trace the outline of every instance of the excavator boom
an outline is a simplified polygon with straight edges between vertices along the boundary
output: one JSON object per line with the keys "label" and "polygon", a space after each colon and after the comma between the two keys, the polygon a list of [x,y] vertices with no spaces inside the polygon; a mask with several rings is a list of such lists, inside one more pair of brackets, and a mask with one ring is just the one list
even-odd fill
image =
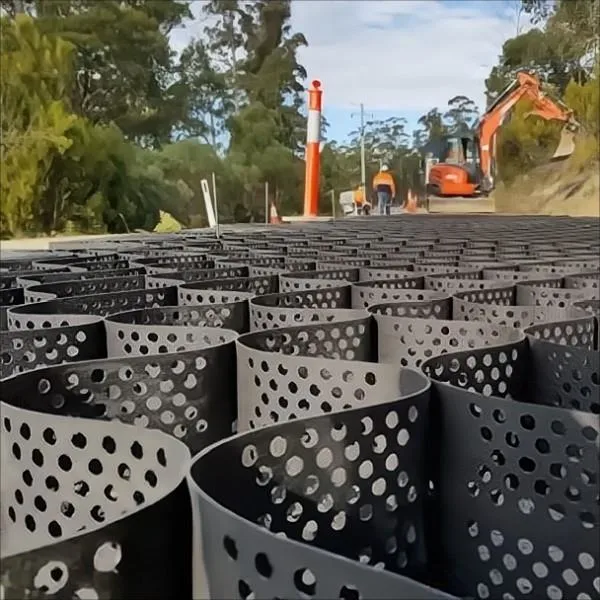
{"label": "excavator boom", "polygon": [[[493,162],[495,158],[493,150],[497,133],[516,104],[523,99],[528,99],[532,104],[532,109],[527,116],[536,116],[545,120],[554,120],[564,123],[563,131],[575,130],[578,126],[573,117],[573,112],[563,103],[546,96],[540,86],[539,80],[534,75],[524,72],[519,72],[516,78],[493,102],[481,119],[478,126],[480,139],[482,182],[484,189],[491,190],[494,184]],[[553,157],[568,156],[574,149],[573,136],[569,137],[565,132]]]}

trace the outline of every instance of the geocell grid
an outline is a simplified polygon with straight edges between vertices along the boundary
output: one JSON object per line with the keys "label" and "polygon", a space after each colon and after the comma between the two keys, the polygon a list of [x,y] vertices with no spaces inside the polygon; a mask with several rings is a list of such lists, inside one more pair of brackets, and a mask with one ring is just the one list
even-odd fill
{"label": "geocell grid", "polygon": [[1,574],[2,598],[155,599],[223,598],[382,599],[449,598],[582,600],[600,597],[599,490],[599,221],[591,219],[412,215],[283,226],[228,228],[218,240],[209,230],[53,245],[52,251],[1,261]]}

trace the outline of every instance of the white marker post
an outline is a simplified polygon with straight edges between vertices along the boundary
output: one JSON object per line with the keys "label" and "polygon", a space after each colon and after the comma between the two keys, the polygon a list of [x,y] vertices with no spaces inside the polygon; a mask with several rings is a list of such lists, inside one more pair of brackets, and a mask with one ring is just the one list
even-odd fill
{"label": "white marker post", "polygon": [[207,216],[210,228],[216,227],[216,220],[214,211],[211,199],[210,191],[208,181],[205,179],[201,179],[201,184]]}
{"label": "white marker post", "polygon": [[214,206],[215,224],[215,230],[216,238],[219,239],[220,235],[220,231],[218,209],[218,203],[216,187],[216,177],[214,171],[212,174],[212,186]]}

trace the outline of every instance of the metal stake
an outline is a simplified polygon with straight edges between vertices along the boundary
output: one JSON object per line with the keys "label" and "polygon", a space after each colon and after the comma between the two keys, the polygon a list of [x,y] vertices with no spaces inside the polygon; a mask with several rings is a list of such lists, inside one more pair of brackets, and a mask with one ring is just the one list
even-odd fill
{"label": "metal stake", "polygon": [[334,219],[336,218],[335,197],[335,191],[333,188],[331,191],[332,215],[333,220]]}
{"label": "metal stake", "polygon": [[269,224],[269,185],[267,180],[265,183],[265,224]]}

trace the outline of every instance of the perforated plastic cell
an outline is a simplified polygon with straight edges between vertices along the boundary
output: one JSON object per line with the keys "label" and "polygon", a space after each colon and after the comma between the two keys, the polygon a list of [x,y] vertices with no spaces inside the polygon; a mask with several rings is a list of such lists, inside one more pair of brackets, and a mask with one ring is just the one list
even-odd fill
{"label": "perforated plastic cell", "polygon": [[287,256],[285,258],[285,267],[288,271],[292,272],[307,271],[312,271],[316,270],[317,264],[315,260],[311,260],[306,258],[298,258]]}
{"label": "perforated plastic cell", "polygon": [[582,346],[569,346],[555,344],[547,341],[530,338],[531,351],[531,368],[534,372],[535,401],[544,404],[588,412],[596,415],[600,415],[600,356],[598,352]]}
{"label": "perforated plastic cell", "polygon": [[87,322],[77,326],[56,327],[51,329],[23,330],[11,332],[7,331],[0,336],[0,379],[23,371],[65,362],[72,362],[106,357],[106,336],[103,322],[98,317],[95,322]]}
{"label": "perforated plastic cell", "polygon": [[275,294],[269,294],[258,296],[252,299],[250,304],[257,307],[314,308],[351,308],[351,289],[350,285],[340,285],[325,289],[305,290],[290,292],[283,292]]}
{"label": "perforated plastic cell", "polygon": [[318,323],[330,323],[340,321],[346,321],[363,318],[368,316],[367,312],[363,309],[323,308],[283,308],[277,307],[263,308],[250,303],[250,316],[251,331],[256,331],[268,329],[292,326],[301,324]]}
{"label": "perforated plastic cell", "polygon": [[251,330],[255,331],[259,330],[290,326],[305,323],[341,321],[363,318],[367,316],[364,310],[350,310],[350,286],[338,287],[267,295],[254,298],[250,301],[250,316]]}
{"label": "perforated plastic cell", "polygon": [[8,272],[4,273],[0,271],[0,290],[11,289],[22,287],[18,282],[18,277],[9,275]]}
{"label": "perforated plastic cell", "polygon": [[[484,269],[483,274],[484,279],[505,281],[506,283],[513,282],[523,282],[539,280],[539,278],[545,276],[533,270],[529,271],[518,270],[515,265],[514,270],[491,268]],[[555,280],[558,284],[558,279]]]}
{"label": "perforated plastic cell", "polygon": [[254,296],[253,292],[230,290],[209,289],[197,290],[185,284],[178,285],[178,303],[182,306],[207,306],[237,303],[246,303]]}
{"label": "perforated plastic cell", "polygon": [[[191,301],[195,304],[203,304],[204,302],[197,299],[198,295],[206,295],[212,292],[220,291],[235,292],[244,292],[248,294],[261,294],[274,293],[278,291],[278,276],[262,276],[260,277],[232,278],[213,280],[203,280],[185,284],[179,286],[179,298],[183,296],[188,303],[187,294],[191,294],[194,299],[194,292],[197,298]],[[217,302],[227,302],[227,300],[217,300]]]}
{"label": "perforated plastic cell", "polygon": [[64,298],[15,307],[7,311],[9,329],[35,329],[56,326],[78,325],[83,323],[95,321],[97,316],[103,316],[137,308],[148,308],[166,305],[167,306],[176,304],[176,287],[157,290],[139,290]]}
{"label": "perforated plastic cell", "polygon": [[[527,282],[535,287],[565,286],[567,277],[573,275],[572,283],[575,287],[580,280],[574,278],[582,272],[581,267],[550,264],[556,257],[573,258],[586,262],[599,249],[597,231],[589,226],[595,224],[584,220],[539,219],[495,217],[491,219],[483,217],[421,217],[414,215],[409,218],[352,219],[342,220],[334,224],[313,224],[277,228],[251,227],[233,232],[224,226],[221,241],[214,241],[213,233],[187,232],[182,235],[150,236],[136,237],[136,244],[104,243],[99,246],[103,251],[114,251],[134,264],[137,257],[163,256],[169,265],[169,257],[185,254],[187,244],[195,244],[200,254],[212,254],[208,260],[214,260],[216,265],[244,265],[245,274],[249,273],[248,266],[270,269],[284,264],[289,274],[301,269],[291,261],[305,261],[314,270],[318,258],[320,268],[326,262],[333,262],[339,267],[349,266],[348,261],[370,262],[379,266],[400,265],[413,270],[415,263],[424,270],[417,276],[421,279],[463,281],[461,274],[465,267],[474,268],[472,277],[482,278],[481,269],[491,266],[496,272],[509,255],[516,269],[532,267],[530,271],[516,271],[528,276]],[[281,345],[288,349],[281,352],[275,347],[258,349],[267,354],[266,367],[268,373],[263,370],[262,358],[249,370],[247,383],[239,388],[240,405],[245,405],[253,419],[252,423],[242,423],[242,429],[304,416],[308,402],[309,414],[325,414],[329,420],[335,417],[338,411],[348,412],[349,406],[368,407],[367,401],[376,406],[399,396],[398,373],[402,376],[401,366],[398,361],[392,365],[372,363],[376,356],[372,349],[366,356],[367,360],[356,360],[356,355],[349,356],[355,360],[329,359],[320,356],[302,356],[302,343],[310,349],[315,323],[300,327],[303,332],[300,342],[294,337],[283,337]],[[533,360],[521,352],[512,363],[512,352],[514,345],[509,342],[496,346],[484,346],[490,353],[492,363],[489,367],[487,353],[482,356],[481,363],[489,372],[490,381],[485,379],[487,371],[483,368],[475,368],[472,375],[482,392],[489,393],[488,383],[499,394],[503,386],[518,399],[528,401],[532,382],[537,377]],[[561,403],[567,406],[578,406],[573,403],[579,400],[581,407],[586,398],[586,386],[595,392],[592,382],[592,372],[581,371],[581,384],[572,375],[575,358],[568,359],[561,352],[571,352],[579,349],[552,345],[553,350],[558,347],[555,363],[562,376],[554,387],[550,387],[542,394],[538,392],[536,402]],[[151,396],[158,396],[161,403],[159,409],[154,398],[150,401],[147,414],[140,413],[136,405],[133,414],[125,417],[134,420],[141,426],[151,425],[144,417],[152,418],[150,408],[158,409],[159,422],[154,425],[163,428],[173,435],[182,431],[175,428],[179,421],[172,421],[170,402],[174,405],[183,402],[178,389],[172,390],[170,381],[164,383],[157,393],[145,395],[143,386],[121,392],[123,396],[112,403],[113,408],[131,411],[131,405],[125,402],[131,397],[135,403],[139,394],[142,398],[141,405]],[[489,318],[501,320],[507,316],[503,311],[515,311],[514,289],[511,285],[506,297],[486,299],[489,289],[503,284],[481,284],[474,279],[476,286],[483,285],[483,290],[473,289],[477,294],[465,296],[479,301],[478,306],[495,313]],[[532,307],[533,315],[543,314],[552,326],[548,339],[559,342],[573,344],[572,336],[567,336],[568,327],[573,325],[577,343],[590,344],[584,339],[589,331],[577,332],[577,323],[555,322],[557,313],[550,307]],[[75,312],[80,316],[89,316],[98,311],[104,315],[133,307],[120,308],[104,301],[93,310],[90,302],[75,297],[66,299],[75,306],[69,311],[65,311],[65,303],[51,304],[57,311],[51,316],[63,321]],[[431,506],[428,513],[429,539],[427,544],[432,554],[428,566],[439,564],[442,585],[444,572],[452,572],[452,564],[440,559],[436,551],[440,545],[439,532],[436,528],[436,516],[441,514],[434,493],[430,498]],[[106,382],[94,387],[86,380],[83,384],[68,383],[96,395],[88,404],[80,402],[80,396],[89,399],[87,392],[65,398],[65,408],[80,407],[92,416],[108,393]],[[194,278],[202,280],[207,278],[194,275],[194,271],[184,270],[178,265],[176,269],[169,267],[151,267],[160,275],[176,273],[178,281],[193,282]],[[227,361],[220,361],[215,370],[215,377],[226,378],[228,385],[236,385],[232,370],[235,364],[231,358]],[[296,302],[299,294],[278,296],[296,303],[295,313],[302,319],[320,317],[312,308],[302,314],[300,306],[310,306],[305,302]],[[221,432],[212,441],[229,435],[235,414],[236,399],[232,396],[230,420],[223,420]],[[69,268],[100,268],[99,274],[117,264],[113,259],[102,262],[84,262],[84,266],[73,267],[74,263],[69,263]],[[232,584],[237,586],[237,595],[244,598],[256,590],[243,575],[241,585],[236,578]],[[326,337],[322,340],[324,352],[330,355],[342,355],[337,340]],[[148,385],[147,380],[154,380],[156,372],[153,359],[145,358],[152,367],[133,382]],[[245,291],[246,279],[240,292],[248,295],[255,306],[261,306],[260,290]],[[428,430],[427,451],[433,451],[439,436],[435,427]],[[332,595],[355,598],[357,592],[350,587],[341,587]],[[336,319],[326,324],[339,326],[343,317],[336,306],[326,317]],[[288,370],[289,363],[279,361],[280,357],[301,361],[296,371]],[[461,385],[462,377],[469,376],[468,365],[462,374],[460,364],[456,377],[456,385]],[[425,303],[417,301],[407,306],[413,310],[429,310]],[[208,301],[216,291],[208,289],[216,284],[207,282],[207,287],[201,286],[200,293],[208,292]],[[333,288],[315,291],[326,293],[338,289],[343,280],[332,280]],[[210,417],[206,431],[212,434],[219,423]],[[161,355],[157,358],[170,358],[179,370],[178,355]],[[504,593],[500,584],[488,593],[493,597]],[[525,348],[529,352],[538,342],[529,337]],[[168,323],[156,323],[172,327],[169,333],[177,333],[181,327]],[[312,588],[303,587],[296,595],[309,596]],[[502,347],[511,348],[510,359],[502,356]],[[468,323],[469,327],[489,327],[483,323]],[[202,448],[209,438],[198,439],[198,448]],[[339,341],[348,342],[357,336],[346,338],[340,333]],[[450,363],[448,371],[454,377],[455,363]],[[510,368],[520,373],[520,378],[506,371]],[[566,382],[573,387],[568,394],[563,387]],[[553,599],[559,595],[553,587],[549,593]],[[519,322],[519,315],[514,315],[510,325]],[[50,400],[60,405],[61,399],[58,395]],[[439,488],[433,475],[433,493]],[[28,396],[34,397],[37,391],[27,389]],[[384,383],[369,384],[383,376]],[[373,569],[373,578],[382,575],[377,569]],[[460,235],[449,236],[448,231],[460,231]],[[242,498],[244,490],[239,486],[236,492]],[[468,582],[472,589],[481,581]],[[573,460],[575,450],[571,447],[569,457]],[[201,389],[195,402],[201,403],[199,396],[205,392]],[[470,438],[464,437],[460,442],[468,444]],[[515,329],[512,334],[519,337],[522,333]],[[194,572],[198,572],[200,564],[195,562]],[[571,309],[561,312],[572,317]],[[355,562],[356,568],[369,569]],[[206,547],[207,552],[215,552],[215,548]],[[328,368],[335,364],[341,371]],[[166,303],[167,291],[160,304]],[[565,576],[572,582],[572,572]],[[308,548],[312,552],[319,552],[318,548]],[[172,280],[161,280],[171,286]],[[249,305],[244,298],[239,304]],[[296,355],[284,354],[289,349]],[[442,302],[450,302],[447,294]],[[114,395],[119,393],[117,389],[111,388]],[[260,412],[260,419],[255,415],[258,408]],[[532,337],[537,329],[527,333]],[[276,368],[277,377],[270,374]],[[99,373],[94,377],[101,379],[103,374]],[[562,596],[566,599],[569,595],[562,591]],[[314,560],[322,559],[318,553]],[[215,290],[221,294],[229,291]],[[203,304],[207,310],[213,307]],[[588,593],[595,594],[593,587]],[[206,428],[204,422],[198,427]],[[557,326],[560,330],[558,335],[555,330]],[[546,329],[541,329],[542,338]],[[126,370],[122,376],[129,376]],[[187,384],[194,384],[191,378]],[[226,467],[220,466],[220,473]],[[150,580],[152,575],[144,574]],[[146,306],[145,301],[138,306]],[[119,266],[125,266],[125,260]],[[331,341],[332,345],[324,346]]]}
{"label": "perforated plastic cell", "polygon": [[576,259],[569,259],[569,258],[556,261],[555,264],[560,266],[576,268],[580,271],[592,271],[590,270],[598,271],[600,268],[600,260],[596,251],[595,255],[590,256],[586,258]]}
{"label": "perforated plastic cell", "polygon": [[380,280],[387,279],[396,279],[406,277],[414,277],[415,273],[411,270],[413,266],[408,263],[405,268],[390,268],[378,266],[373,266],[365,267],[360,269],[360,281]]}
{"label": "perforated plastic cell", "polygon": [[39,291],[34,288],[45,287],[47,286],[40,286],[34,285],[32,286],[24,286],[24,300],[26,304],[42,302],[48,301],[57,298],[57,294],[51,292],[43,291]]}
{"label": "perforated plastic cell", "polygon": [[55,283],[78,280],[87,280],[108,277],[127,277],[144,275],[146,269],[140,268],[128,268],[105,270],[92,271],[47,273],[42,271],[23,272],[19,273],[17,281],[23,286],[23,280],[30,281],[32,285]]}
{"label": "perforated plastic cell", "polygon": [[441,405],[440,486],[443,560],[452,576],[451,590],[456,594],[481,598],[528,597],[555,600],[559,598],[598,597],[598,509],[597,500],[599,423],[595,415],[468,393],[455,387],[438,384],[436,388]]}
{"label": "perforated plastic cell", "polygon": [[51,294],[57,298],[77,296],[82,296],[99,293],[104,293],[134,290],[142,290],[145,286],[145,279],[144,275],[136,275],[132,276],[126,276],[108,277],[55,282],[32,286],[25,290],[25,298],[27,302],[27,296],[35,296],[40,294]]}
{"label": "perforated plastic cell", "polygon": [[520,271],[532,276],[546,276],[557,275],[562,277],[581,272],[580,270],[574,267],[554,264],[524,264],[519,267]]}
{"label": "perforated plastic cell", "polygon": [[535,339],[541,339],[556,344],[581,347],[593,350],[594,344],[595,319],[591,316],[586,317],[582,315],[579,319],[561,319],[561,321],[555,322],[538,323],[525,329],[525,333]]}
{"label": "perforated plastic cell", "polygon": [[276,276],[286,271],[283,267],[277,268],[278,267],[260,266],[249,266],[249,274],[251,277],[270,276]]}
{"label": "perforated plastic cell", "polygon": [[566,275],[564,279],[565,283],[565,288],[573,289],[574,288],[593,288],[597,289],[599,287],[600,273],[596,272],[590,273],[583,273]]}
{"label": "perforated plastic cell", "polygon": [[337,411],[346,408],[381,402],[400,396],[400,366],[366,362],[372,353],[367,319],[342,323],[309,325],[241,335],[237,343],[238,402],[238,429],[243,430],[281,421]]}
{"label": "perforated plastic cell", "polygon": [[481,290],[475,289],[471,289],[453,292],[453,300],[464,301],[464,302],[473,303],[507,306],[514,305],[516,298],[516,287],[512,285],[507,285],[500,287],[495,286]]}
{"label": "perforated plastic cell", "polygon": [[584,300],[586,301],[575,302],[574,307],[579,310],[584,310],[586,313],[591,314],[595,317],[595,348],[600,350],[600,300]]}
{"label": "perforated plastic cell", "polygon": [[450,277],[442,276],[427,276],[425,279],[425,289],[438,290],[450,294],[463,290],[471,290],[475,289],[480,290],[499,288],[505,287],[505,282],[503,281],[478,279],[474,278]]}
{"label": "perforated plastic cell", "polygon": [[446,382],[462,390],[479,393],[485,396],[495,396],[517,398],[523,398],[527,385],[528,378],[531,374],[528,370],[529,344],[527,338],[505,344],[500,344],[483,348],[474,348],[469,350],[437,355],[429,359],[422,364],[422,369],[425,374],[435,380]]}
{"label": "perforated plastic cell", "polygon": [[[370,264],[371,260],[367,258],[346,257],[336,260],[329,259],[325,260],[318,260],[316,267],[316,271],[329,271],[341,268],[358,268],[360,269]],[[359,274],[355,279],[357,282],[360,278]]]}
{"label": "perforated plastic cell", "polygon": [[565,308],[574,302],[589,299],[599,299],[600,291],[596,288],[553,289],[550,289],[529,285],[520,284],[516,286],[517,292],[517,304],[537,306],[554,306],[560,308]]}
{"label": "perforated plastic cell", "polygon": [[118,423],[109,423],[86,419],[71,419],[27,411],[2,403],[2,516],[2,527],[0,572],[3,598],[45,598],[164,598],[175,592],[180,597],[191,597],[189,551],[191,523],[188,496],[183,482],[184,468],[190,456],[188,449],[172,437],[157,431],[145,431]]}
{"label": "perforated plastic cell", "polygon": [[5,288],[0,290],[0,306],[6,307],[7,306],[12,306],[19,305],[24,303],[24,293],[23,288]]}
{"label": "perforated plastic cell", "polygon": [[50,270],[54,269],[58,266],[63,267],[75,264],[81,267],[89,268],[95,265],[100,265],[100,268],[104,268],[105,265],[109,265],[119,260],[118,254],[109,252],[110,253],[104,253],[92,254],[88,253],[73,257],[53,257],[34,261],[31,266],[44,270]]}
{"label": "perforated plastic cell", "polygon": [[0,331],[4,331],[8,329],[8,318],[7,314],[8,310],[8,307],[0,306]]}
{"label": "perforated plastic cell", "polygon": [[477,320],[500,325],[505,325],[520,328],[526,328],[535,324],[581,318],[585,316],[583,309],[574,307],[568,308],[558,308],[551,306],[498,305],[468,302],[453,296],[453,319],[458,320],[472,321]]}
{"label": "perforated plastic cell", "polygon": [[441,297],[437,299],[423,300],[409,300],[380,304],[374,304],[368,307],[370,312],[374,314],[382,314],[390,316],[401,317],[440,319],[449,319],[451,315],[452,300],[440,292],[434,292],[428,291],[427,294],[435,294]]}
{"label": "perforated plastic cell", "polygon": [[464,266],[459,266],[458,263],[444,263],[436,261],[434,262],[429,262],[429,261],[417,263],[415,261],[414,269],[416,273],[424,275],[427,274],[438,274],[458,272],[464,270]]}
{"label": "perforated plastic cell", "polygon": [[358,267],[343,267],[329,270],[309,271],[304,271],[293,273],[284,273],[279,276],[279,286],[281,292],[290,292],[304,290],[317,289],[327,287],[334,287],[352,282],[358,281],[359,271]]}
{"label": "perforated plastic cell", "polygon": [[174,271],[170,268],[158,267],[153,267],[147,278],[147,282],[151,279],[174,279],[181,280],[185,282],[192,282],[209,279],[238,278],[244,278],[249,276],[249,268],[245,266],[235,266],[237,267],[226,268],[204,269],[179,269]]}
{"label": "perforated plastic cell", "polygon": [[[192,493],[197,497],[205,551],[207,576],[211,597],[304,598],[441,598],[447,595],[415,581],[429,579],[424,533],[426,480],[418,466],[423,455],[428,407],[427,382],[415,372],[404,371],[405,386],[412,391],[400,401],[272,426],[234,437],[208,449],[194,461],[188,480]],[[217,480],[218,465],[230,464],[232,485],[224,485]],[[247,491],[244,497],[235,491],[241,488]],[[399,572],[416,578],[404,578]]]}
{"label": "perforated plastic cell", "polygon": [[168,287],[176,287],[185,283],[185,280],[176,273],[171,273],[166,276],[158,275],[146,275],[146,287],[149,289],[156,289]]}
{"label": "perforated plastic cell", "polygon": [[193,254],[171,253],[165,256],[155,256],[136,259],[136,263],[147,268],[149,274],[154,267],[170,268],[170,270],[185,269],[212,269],[214,266],[214,261],[208,260],[205,255],[201,252]]}
{"label": "perforated plastic cell", "polygon": [[438,291],[420,289],[416,286],[423,283],[423,278],[404,278],[402,279],[361,282],[352,285],[352,306],[355,308],[365,308],[371,305],[376,304],[395,302],[420,301],[427,301],[440,299],[448,296]]}
{"label": "perforated plastic cell", "polygon": [[220,327],[242,333],[247,332],[249,328],[248,311],[248,305],[245,299],[234,302],[219,304],[213,304],[150,308],[114,314],[107,317],[107,321],[118,323],[123,323],[147,325],[181,325],[203,327]]}
{"label": "perforated plastic cell", "polygon": [[178,353],[174,355],[157,355],[145,357],[132,357],[73,363],[39,369],[4,380],[2,384],[2,398],[7,402],[30,410],[89,418],[117,419],[129,424],[160,429],[183,441],[194,451],[231,434],[236,404],[235,349],[233,341],[197,350]]}
{"label": "perforated plastic cell", "polygon": [[377,324],[378,362],[396,363],[417,369],[423,361],[435,355],[466,349],[509,343],[523,339],[523,334],[517,329],[483,323],[411,318],[385,315],[377,312],[378,307],[371,307]]}
{"label": "perforated plastic cell", "polygon": [[238,336],[237,332],[227,329],[194,325],[174,324],[169,325],[129,323],[111,320],[109,316],[105,321],[107,349],[108,357],[148,355],[175,353],[206,348],[234,341]]}
{"label": "perforated plastic cell", "polygon": [[8,329],[14,331],[33,330],[72,326],[77,326],[94,323],[98,321],[100,315],[88,314],[77,314],[76,309],[70,314],[64,307],[63,300],[51,300],[45,302],[33,303],[19,306],[8,309],[7,315]]}

